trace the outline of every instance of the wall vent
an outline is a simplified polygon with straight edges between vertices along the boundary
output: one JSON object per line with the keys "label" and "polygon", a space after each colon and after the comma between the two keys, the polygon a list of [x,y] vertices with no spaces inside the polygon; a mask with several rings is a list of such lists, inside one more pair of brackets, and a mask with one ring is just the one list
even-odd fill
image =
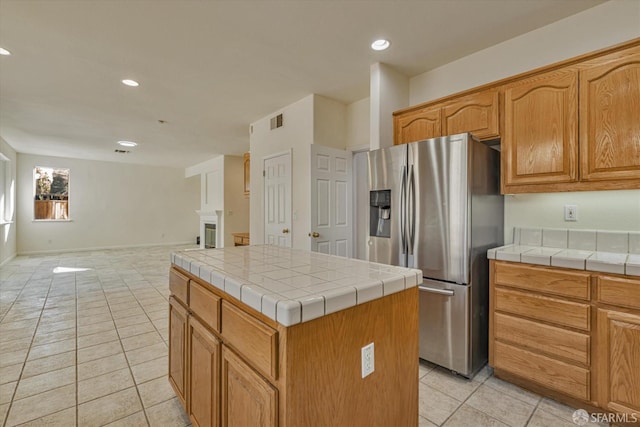
{"label": "wall vent", "polygon": [[270,128],[271,130],[282,127],[283,125],[283,114],[280,114],[276,116],[271,118],[270,121]]}
{"label": "wall vent", "polygon": [[132,151],[126,150],[114,149],[115,153],[123,154],[127,154],[131,152]]}

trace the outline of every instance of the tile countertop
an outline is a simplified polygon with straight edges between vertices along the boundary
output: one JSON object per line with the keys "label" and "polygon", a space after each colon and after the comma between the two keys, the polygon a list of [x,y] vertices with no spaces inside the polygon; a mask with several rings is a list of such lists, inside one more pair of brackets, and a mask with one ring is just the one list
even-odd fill
{"label": "tile countertop", "polygon": [[592,271],[640,276],[640,233],[632,232],[616,232],[589,230],[578,230],[515,228],[514,233],[514,244],[487,250],[487,258],[492,259]]}
{"label": "tile countertop", "polygon": [[419,285],[422,281],[422,271],[307,251],[267,245],[255,245],[218,249],[188,250],[171,253],[171,262],[248,305],[284,326],[289,326],[316,318]]}

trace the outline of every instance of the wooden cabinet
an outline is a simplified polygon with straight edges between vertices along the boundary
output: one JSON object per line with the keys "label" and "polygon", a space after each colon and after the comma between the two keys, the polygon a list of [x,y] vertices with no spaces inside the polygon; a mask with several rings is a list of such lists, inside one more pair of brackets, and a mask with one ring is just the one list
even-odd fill
{"label": "wooden cabinet", "polygon": [[423,108],[394,117],[394,144],[403,144],[442,136],[441,106],[436,106],[435,107]]}
{"label": "wooden cabinet", "polygon": [[278,399],[277,390],[259,375],[231,350],[223,345],[222,357],[222,426],[263,427],[274,427],[278,425]]}
{"label": "wooden cabinet", "polygon": [[234,246],[246,246],[250,245],[250,234],[246,232],[242,233],[232,233],[232,235],[234,239]]}
{"label": "wooden cabinet", "polygon": [[462,97],[446,103],[443,107],[442,135],[451,135],[468,132],[472,133],[475,137],[481,140],[499,138],[499,93],[497,89],[492,89]]}
{"label": "wooden cabinet", "polygon": [[580,72],[580,179],[584,181],[600,181],[640,179],[640,46],[604,56],[585,64]]}
{"label": "wooden cabinet", "polygon": [[[604,275],[598,275],[597,280],[597,341],[596,356],[598,395],[598,400],[603,408],[614,412],[640,415],[640,278],[626,278]],[[640,418],[635,421],[640,425]]]}
{"label": "wooden cabinet", "polygon": [[245,197],[249,197],[250,193],[250,154],[251,153],[247,152],[243,154],[243,163],[244,181],[243,179],[244,187],[244,193]]}
{"label": "wooden cabinet", "polygon": [[187,405],[187,411],[194,426],[203,427],[216,427],[220,425],[220,358],[221,348],[220,341],[204,326],[194,317],[190,316],[188,321],[189,339],[189,349],[188,353],[189,359],[189,397]]}
{"label": "wooden cabinet", "polygon": [[449,101],[432,105],[428,107],[408,110],[395,115],[394,120],[394,144],[402,144],[442,136],[470,132],[477,138],[482,140],[489,139],[496,139],[499,135],[499,93],[497,89],[492,89],[456,98]]}
{"label": "wooden cabinet", "polygon": [[186,406],[187,394],[187,320],[188,314],[187,309],[182,306],[179,301],[172,296],[169,301],[169,380],[182,404]]}
{"label": "wooden cabinet", "polygon": [[578,137],[578,73],[576,69],[570,68],[543,74],[519,81],[504,88],[504,133],[501,145],[503,192],[511,193],[510,186],[528,184],[568,183],[577,181]]}
{"label": "wooden cabinet", "polygon": [[636,425],[640,423],[632,414],[640,415],[640,278],[635,277],[530,265],[491,260],[490,265],[490,301],[489,362],[495,369],[496,375],[543,394],[579,407],[587,407],[594,411],[617,413]]}

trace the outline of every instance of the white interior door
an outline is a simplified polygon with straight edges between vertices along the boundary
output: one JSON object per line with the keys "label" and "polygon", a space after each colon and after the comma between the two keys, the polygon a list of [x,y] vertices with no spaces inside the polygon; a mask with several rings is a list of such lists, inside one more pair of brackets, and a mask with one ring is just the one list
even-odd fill
{"label": "white interior door", "polygon": [[264,159],[264,169],[265,173],[264,182],[264,203],[265,213],[264,217],[265,225],[265,243],[285,247],[291,247],[291,152],[269,157]]}
{"label": "white interior door", "polygon": [[330,254],[351,257],[352,253],[352,156],[351,152],[312,144],[311,149],[311,215],[310,250]]}

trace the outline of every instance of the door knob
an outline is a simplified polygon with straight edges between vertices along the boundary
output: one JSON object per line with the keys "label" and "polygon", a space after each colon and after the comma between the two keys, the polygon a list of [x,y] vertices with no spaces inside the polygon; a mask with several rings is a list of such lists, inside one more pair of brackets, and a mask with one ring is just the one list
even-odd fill
{"label": "door knob", "polygon": [[319,233],[315,232],[311,233],[311,232],[307,235],[310,237],[318,238],[320,235]]}
{"label": "door knob", "polygon": [[289,229],[288,228],[284,228],[282,231],[282,233],[286,234],[289,233]]}

